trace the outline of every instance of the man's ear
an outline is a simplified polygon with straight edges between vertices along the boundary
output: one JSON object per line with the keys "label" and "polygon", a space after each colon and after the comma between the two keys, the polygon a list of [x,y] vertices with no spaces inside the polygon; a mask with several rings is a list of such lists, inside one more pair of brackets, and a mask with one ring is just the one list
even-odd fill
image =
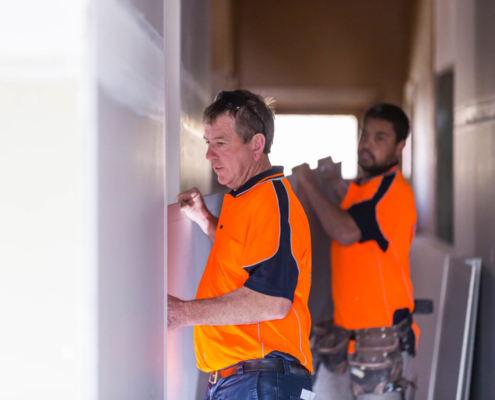
{"label": "man's ear", "polygon": [[406,144],[406,140],[405,139],[400,141],[396,144],[395,153],[395,155],[399,158]]}
{"label": "man's ear", "polygon": [[254,135],[251,142],[253,151],[254,153],[254,157],[255,161],[258,161],[261,157],[263,153],[265,147],[266,139],[264,135],[260,133]]}

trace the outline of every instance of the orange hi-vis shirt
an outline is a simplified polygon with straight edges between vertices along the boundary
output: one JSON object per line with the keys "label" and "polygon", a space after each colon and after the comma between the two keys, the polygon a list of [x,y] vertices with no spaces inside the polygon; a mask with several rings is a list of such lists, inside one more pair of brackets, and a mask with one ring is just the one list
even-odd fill
{"label": "orange hi-vis shirt", "polygon": [[[349,329],[359,329],[390,326],[401,321],[403,317],[414,310],[413,286],[410,279],[409,254],[416,227],[416,213],[414,199],[412,190],[396,165],[383,174],[364,180],[357,180],[352,182],[340,207],[348,211],[360,229],[362,236],[360,242],[347,246],[332,241],[331,253],[332,271],[332,285],[334,305],[334,321],[336,325]],[[417,337],[419,332],[414,325]]]}
{"label": "orange hi-vis shirt", "polygon": [[309,371],[313,370],[309,340],[311,323],[309,310],[307,306],[311,282],[311,243],[309,225],[302,207],[284,176],[282,167],[276,167],[252,178],[237,190],[225,195],[212,249],[197,292],[197,299],[214,298],[236,290],[244,286],[262,294],[289,299],[293,303],[286,318],[245,325],[213,326],[198,326],[194,327],[195,347],[198,368],[206,372],[222,369],[242,361],[262,358],[274,351],[286,353],[298,359]]}

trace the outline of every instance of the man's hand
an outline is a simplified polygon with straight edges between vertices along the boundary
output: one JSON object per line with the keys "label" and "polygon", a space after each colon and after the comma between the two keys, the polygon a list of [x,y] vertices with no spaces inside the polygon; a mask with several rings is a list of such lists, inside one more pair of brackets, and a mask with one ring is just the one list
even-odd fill
{"label": "man's hand", "polygon": [[180,204],[181,210],[185,211],[186,215],[195,222],[199,223],[203,219],[205,215],[208,211],[207,209],[200,191],[195,187],[177,195],[177,202]]}
{"label": "man's hand", "polygon": [[342,178],[341,167],[342,163],[334,163],[331,157],[327,157],[327,158],[319,160],[318,166],[318,170],[323,178],[328,182],[333,189],[338,199],[339,203],[341,203],[345,197],[348,190],[348,183]]}
{"label": "man's hand", "polygon": [[212,215],[206,206],[203,198],[200,192],[197,188],[193,188],[177,195],[177,201],[180,205],[181,208],[192,221],[196,222],[210,239],[213,242],[215,238],[216,229],[218,224],[218,218]]}
{"label": "man's hand", "polygon": [[323,159],[319,160],[318,165],[318,169],[323,177],[328,180],[332,183],[342,180],[341,171],[341,163],[337,163],[333,162],[332,157],[328,157]]}
{"label": "man's hand", "polygon": [[300,184],[313,183],[314,185],[314,179],[313,174],[308,164],[304,162],[304,164],[294,167],[292,171],[293,173],[296,177],[298,183]]}
{"label": "man's hand", "polygon": [[167,322],[167,327],[169,331],[177,329],[187,325],[186,306],[186,302],[183,301],[173,296],[168,295],[168,299]]}

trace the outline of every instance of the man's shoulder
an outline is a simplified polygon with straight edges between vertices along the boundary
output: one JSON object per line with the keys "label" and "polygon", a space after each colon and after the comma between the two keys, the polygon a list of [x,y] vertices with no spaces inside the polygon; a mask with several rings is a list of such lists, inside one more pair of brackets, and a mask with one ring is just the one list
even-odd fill
{"label": "man's shoulder", "polygon": [[275,202],[276,205],[277,201],[277,197],[281,195],[284,192],[288,193],[289,189],[286,178],[280,179],[275,179],[262,182],[252,188],[249,192],[245,193],[247,199],[249,203],[253,203],[260,202],[268,204]]}
{"label": "man's shoulder", "polygon": [[[388,179],[391,179],[390,184],[377,206],[381,215],[389,215],[393,218],[397,218],[397,216],[401,216],[410,215],[414,218],[416,211],[413,191],[411,187],[400,171],[398,171],[393,174],[389,175]],[[383,178],[382,184],[385,184],[386,175]]]}
{"label": "man's shoulder", "polygon": [[275,183],[280,181],[274,181],[270,180],[270,181],[263,182],[257,185],[247,192],[242,195],[242,200],[238,203],[244,213],[249,213],[259,218],[275,212],[278,210],[278,202],[277,193],[275,189]]}
{"label": "man's shoulder", "polygon": [[283,212],[290,209],[290,213],[296,213],[303,212],[302,207],[297,197],[293,191],[288,180],[285,177],[281,179],[267,181],[260,184],[244,195],[246,195],[244,207],[245,210],[254,212],[257,217]]}
{"label": "man's shoulder", "polygon": [[396,171],[394,175],[395,175],[391,187],[391,193],[395,196],[399,197],[406,201],[414,201],[414,196],[413,191],[411,187],[400,171]]}

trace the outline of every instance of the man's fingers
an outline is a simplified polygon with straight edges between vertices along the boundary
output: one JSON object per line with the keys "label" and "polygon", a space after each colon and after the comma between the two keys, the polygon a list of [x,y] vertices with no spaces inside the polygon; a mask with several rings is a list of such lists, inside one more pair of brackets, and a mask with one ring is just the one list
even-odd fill
{"label": "man's fingers", "polygon": [[200,195],[200,191],[196,188],[195,188],[179,193],[176,197],[177,202],[188,201],[193,200],[199,197]]}
{"label": "man's fingers", "polygon": [[183,192],[177,195],[177,202],[186,201],[187,201],[193,198],[191,194],[192,193],[187,192]]}

